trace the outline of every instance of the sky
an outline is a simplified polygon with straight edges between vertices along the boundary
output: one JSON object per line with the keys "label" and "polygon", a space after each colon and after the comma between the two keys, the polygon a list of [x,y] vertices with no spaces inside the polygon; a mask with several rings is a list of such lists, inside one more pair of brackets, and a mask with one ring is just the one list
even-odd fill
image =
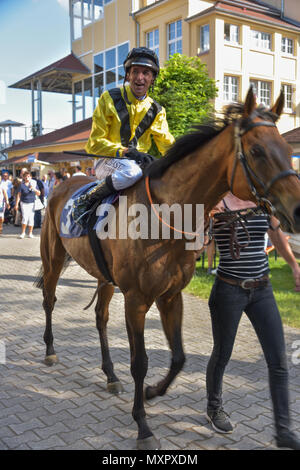
{"label": "sky", "polygon": [[[68,0],[0,0],[0,122],[8,119],[19,122],[31,128],[31,90],[10,89],[8,86],[71,53]],[[71,95],[42,92],[43,121],[44,133],[72,123],[72,112]],[[13,134],[13,139],[25,139],[25,129],[14,129]],[[27,129],[27,139],[31,138],[30,129]]]}

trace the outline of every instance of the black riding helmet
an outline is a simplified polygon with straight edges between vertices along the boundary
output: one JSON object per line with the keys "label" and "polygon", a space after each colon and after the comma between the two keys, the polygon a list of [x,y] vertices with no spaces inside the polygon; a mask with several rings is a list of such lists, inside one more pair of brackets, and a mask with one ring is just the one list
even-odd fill
{"label": "black riding helmet", "polygon": [[133,48],[128,54],[123,64],[125,71],[126,75],[132,65],[136,65],[149,67],[154,73],[155,77],[159,74],[160,67],[159,64],[159,60],[156,53],[150,49],[145,47],[140,47],[136,48]]}

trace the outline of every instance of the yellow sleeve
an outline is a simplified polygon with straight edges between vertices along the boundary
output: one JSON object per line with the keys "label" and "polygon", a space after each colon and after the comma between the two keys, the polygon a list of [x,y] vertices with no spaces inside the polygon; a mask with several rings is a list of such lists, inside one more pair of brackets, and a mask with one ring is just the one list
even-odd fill
{"label": "yellow sleeve", "polygon": [[112,138],[112,127],[116,118],[111,105],[108,93],[104,92],[99,99],[93,115],[91,132],[87,143],[85,147],[86,152],[110,157],[115,157],[118,150],[121,152],[124,147],[118,142],[116,138]]}
{"label": "yellow sleeve", "polygon": [[166,112],[164,107],[157,115],[151,127],[151,133],[153,137],[158,149],[163,156],[166,152],[175,141],[175,139],[171,133],[170,133],[166,117]]}

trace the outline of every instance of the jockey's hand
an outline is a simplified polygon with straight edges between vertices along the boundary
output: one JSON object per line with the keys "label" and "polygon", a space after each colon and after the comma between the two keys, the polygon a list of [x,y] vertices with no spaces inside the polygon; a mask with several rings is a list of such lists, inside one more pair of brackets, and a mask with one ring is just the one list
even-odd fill
{"label": "jockey's hand", "polygon": [[154,161],[156,159],[152,155],[145,153],[137,151],[137,149],[133,148],[134,149],[129,149],[124,156],[126,158],[136,161],[137,165],[138,163],[142,169],[144,169]]}

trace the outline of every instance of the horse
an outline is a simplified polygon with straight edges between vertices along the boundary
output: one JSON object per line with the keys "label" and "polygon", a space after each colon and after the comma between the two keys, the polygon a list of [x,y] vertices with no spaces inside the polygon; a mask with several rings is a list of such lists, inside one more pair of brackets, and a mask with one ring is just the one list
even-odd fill
{"label": "horse", "polygon": [[[276,123],[283,109],[284,99],[282,91],[272,108],[258,107],[251,87],[243,104],[228,107],[223,119],[219,118],[207,124],[198,126],[194,131],[179,138],[164,157],[152,163],[148,168],[146,177],[124,191],[129,205],[137,203],[145,205],[150,214],[153,209],[153,202],[172,204],[204,204],[205,217],[229,190],[242,200],[252,200],[270,211],[275,208],[284,229],[296,232],[300,232],[300,181],[291,166],[291,148],[279,134]],[[174,230],[169,239],[163,239],[160,232],[158,239],[123,238],[116,236],[101,241],[106,262],[115,284],[124,296],[126,326],[130,348],[131,372],[135,387],[132,415],[138,427],[137,449],[158,449],[160,444],[147,423],[144,402],[165,393],[184,365],[185,359],[182,336],[182,322],[183,310],[182,291],[193,277],[197,252],[186,249],[186,237],[176,238]],[[52,323],[56,286],[68,256],[77,262],[85,271],[98,280],[98,294],[95,311],[102,355],[102,369],[107,378],[107,390],[116,394],[122,389],[110,357],[107,337],[108,307],[114,292],[114,285],[108,282],[98,268],[87,236],[76,238],[64,238],[60,236],[60,216],[65,204],[74,192],[91,180],[85,176],[78,176],[62,183],[54,191],[49,201],[41,233],[40,246],[42,265],[38,286],[43,290],[43,306],[46,318],[44,341],[46,345],[45,364],[52,365],[58,361],[53,344]],[[165,377],[156,384],[144,388],[144,379],[147,373],[148,361],[144,341],[144,330],[146,313],[155,301],[159,311],[163,328],[171,350],[171,364]],[[118,219],[120,209],[117,203],[116,214]],[[148,193],[144,182],[148,182]]]}

